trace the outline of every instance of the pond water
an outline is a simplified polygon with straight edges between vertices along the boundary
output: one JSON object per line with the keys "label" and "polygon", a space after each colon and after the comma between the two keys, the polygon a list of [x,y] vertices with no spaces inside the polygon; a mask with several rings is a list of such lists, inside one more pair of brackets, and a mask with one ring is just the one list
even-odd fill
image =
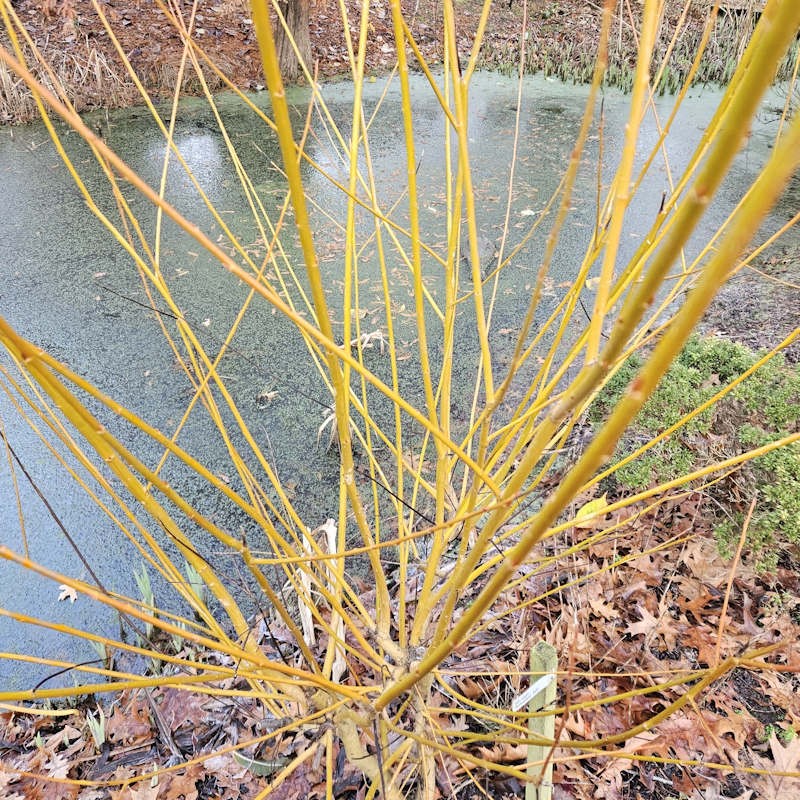
{"label": "pond water", "polygon": [[[17,330],[164,432],[172,431],[187,405],[190,389],[162,335],[132,261],[88,210],[42,125],[0,130],[0,177],[3,217],[0,245],[0,312]],[[317,433],[330,398],[298,333],[260,300],[245,318],[222,369],[245,417],[312,527],[336,513],[337,458],[318,443]],[[53,459],[4,391],[0,396],[0,417],[6,438],[32,478],[14,470],[25,518],[23,535],[8,458],[0,466],[0,540],[21,551],[25,540],[32,558],[52,568],[88,579],[87,571],[32,486],[36,483],[107,589],[138,596],[133,574],[142,559]],[[518,242],[560,181],[580,122],[587,89],[529,77],[524,86],[516,179],[512,197],[509,245]],[[482,235],[495,240],[504,216],[517,101],[515,80],[479,73],[473,83],[470,127],[471,155]],[[193,322],[209,352],[216,353],[247,292],[171,223],[163,225],[160,263],[184,316]],[[264,253],[223,138],[205,104],[187,99],[181,106],[175,140],[203,189],[242,242],[257,254]],[[427,243],[440,246],[444,239],[443,114],[424,81],[414,78],[414,102],[424,229]],[[57,586],[0,562],[0,607],[66,624],[114,633],[114,616],[83,600],[59,603]],[[274,164],[280,160],[275,137],[233,97],[220,97],[220,109],[240,157],[269,213],[274,214],[286,188]],[[110,146],[152,186],[158,186],[164,151],[163,137],[146,111],[134,109],[94,116]],[[370,126],[370,148],[383,204],[402,199],[395,219],[404,223],[402,188],[405,171],[398,89],[394,84]],[[341,301],[342,234],[328,218],[343,219],[344,197],[325,177],[305,169],[329,299],[334,310]],[[589,242],[595,215],[594,190],[579,193],[556,256],[542,312],[556,303],[558,283],[571,280]],[[498,331],[518,325],[543,247],[546,226],[503,274],[493,324]],[[776,125],[760,119],[704,224],[706,230],[718,227],[765,160]],[[0,650],[78,660],[95,658],[94,651],[50,630],[18,625],[0,615]],[[668,146],[669,167],[677,174],[688,160],[721,96],[720,91],[698,88],[686,102]],[[653,165],[630,215],[622,256],[632,253],[656,214],[669,181],[663,159]],[[222,443],[200,407],[192,415],[178,442],[218,474],[236,475]],[[166,197],[214,240],[223,233],[181,168],[173,163],[168,174]],[[235,533],[244,523],[228,506],[209,496],[172,459],[165,473],[172,485],[223,528]],[[66,149],[78,165],[99,207],[113,216],[115,197],[78,136],[62,129]],[[609,91],[603,96],[605,174],[619,157],[629,98]],[[368,246],[360,262],[365,331],[384,329],[374,246]],[[308,152],[335,179],[346,182],[347,170],[331,146],[326,129],[315,116]],[[467,310],[460,324],[454,384],[471,374],[477,351]],[[33,685],[45,671],[0,661],[0,691]],[[341,82],[322,89],[335,120],[347,130],[353,90]],[[110,428],[148,464],[155,464],[161,451],[142,436],[111,421]],[[128,185],[123,189],[151,242],[156,216]],[[594,186],[599,141],[592,137],[581,173],[582,185]],[[402,381],[407,394],[420,391],[412,345]],[[380,81],[368,86],[363,104],[369,118],[385,87]],[[397,257],[395,293],[400,305],[409,276]],[[470,400],[468,392],[454,393],[455,418],[466,418]],[[657,127],[651,115],[642,129],[643,151],[657,139]],[[368,355],[378,374],[388,376],[388,363],[377,346]],[[299,89],[291,95],[301,121],[309,96]],[[496,350],[499,365],[513,340],[498,334]],[[288,258],[298,260],[292,237],[284,237]],[[431,294],[443,296],[429,264]],[[666,116],[672,98],[661,98],[657,107]],[[399,338],[414,339],[410,318]],[[775,221],[786,220],[785,208],[776,210]],[[366,234],[369,222],[364,214],[359,223]],[[265,392],[278,392],[272,401],[264,402]]]}

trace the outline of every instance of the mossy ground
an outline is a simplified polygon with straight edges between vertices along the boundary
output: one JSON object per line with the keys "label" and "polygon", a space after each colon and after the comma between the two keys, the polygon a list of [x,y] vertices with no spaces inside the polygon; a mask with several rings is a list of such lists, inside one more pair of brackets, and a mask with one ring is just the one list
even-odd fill
{"label": "mossy ground", "polygon": [[[796,432],[800,421],[800,367],[789,364],[780,353],[714,404],[615,473],[613,483],[619,491],[640,490],[743,453]],[[746,463],[706,490],[707,512],[715,521],[715,529],[721,552],[728,557],[734,553],[748,505],[756,497],[756,510],[748,530],[747,545],[758,568],[774,570],[783,551],[797,552],[800,545],[800,446],[796,444],[773,451]],[[695,336],[689,341],[631,427],[617,459],[674,425],[693,409],[698,408],[757,363],[758,355],[744,346],[721,338]],[[619,399],[642,362],[634,356],[616,373],[590,411],[593,420],[598,422]]]}

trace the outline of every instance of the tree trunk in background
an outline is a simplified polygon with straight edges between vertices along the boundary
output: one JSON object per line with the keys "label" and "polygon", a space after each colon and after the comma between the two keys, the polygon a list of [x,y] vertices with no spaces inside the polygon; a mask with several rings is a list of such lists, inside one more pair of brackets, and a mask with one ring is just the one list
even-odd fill
{"label": "tree trunk in background", "polygon": [[[282,0],[279,4],[289,29],[296,44],[302,60],[310,67],[311,63],[311,47],[309,25],[310,0]],[[290,81],[295,81],[300,73],[298,60],[290,40],[283,27],[279,24],[276,33],[276,41],[279,65],[283,77]]]}

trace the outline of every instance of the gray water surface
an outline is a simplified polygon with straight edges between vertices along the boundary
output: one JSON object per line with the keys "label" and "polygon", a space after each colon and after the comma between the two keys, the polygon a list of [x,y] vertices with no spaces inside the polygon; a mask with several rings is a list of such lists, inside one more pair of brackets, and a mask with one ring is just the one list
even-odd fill
{"label": "gray water surface", "polygon": [[[0,184],[2,191],[0,314],[19,332],[162,431],[172,433],[186,406],[191,391],[162,335],[132,260],[88,209],[42,125],[0,130]],[[312,527],[335,515],[338,459],[317,438],[330,397],[294,327],[261,300],[255,300],[221,368],[244,417]],[[8,441],[106,588],[138,596],[133,576],[142,559],[48,452],[4,391],[0,396],[0,418]],[[579,125],[588,90],[538,78],[525,79],[509,241],[513,247],[543,208],[564,172]],[[469,135],[480,231],[496,240],[504,217],[517,102],[515,81],[488,73],[474,78]],[[192,322],[210,353],[215,355],[248,291],[171,222],[163,223],[160,264],[183,315]],[[248,211],[234,165],[210,111],[201,101],[187,100],[181,106],[175,140],[203,188],[240,240],[260,256],[265,251]],[[32,560],[88,581],[91,577],[25,476],[14,467],[26,527],[23,536],[9,461],[0,461],[0,540],[20,553],[26,540]],[[414,78],[415,131],[426,242],[441,249],[445,240],[443,114],[422,78]],[[115,615],[85,599],[59,603],[57,586],[7,563],[0,563],[0,608],[116,635]],[[226,126],[268,212],[274,217],[286,187],[274,165],[281,160],[274,135],[233,97],[222,97],[219,104]],[[599,141],[595,128],[581,168],[578,192],[552,268],[542,314],[558,302],[558,284],[572,280],[590,241],[595,215],[595,183]],[[111,147],[152,186],[158,186],[165,146],[162,135],[145,109],[131,109],[92,117]],[[402,197],[405,169],[398,87],[394,83],[370,127],[370,150],[383,207]],[[314,221],[331,308],[341,307],[342,235],[324,214],[344,219],[345,199],[329,179],[304,166],[308,192],[318,206]],[[549,226],[543,228],[502,276],[493,325],[497,331],[517,326],[527,303]],[[766,118],[758,123],[696,239],[722,222],[764,162],[776,126]],[[95,658],[94,651],[61,635],[0,617],[0,650],[78,660]],[[669,164],[675,175],[688,160],[721,96],[719,90],[695,90],[684,106],[668,144]],[[198,405],[178,442],[238,490],[235,472],[219,435]],[[631,211],[620,257],[630,256],[653,221],[669,183],[664,160],[656,160]],[[170,483],[214,522],[235,535],[247,522],[172,459],[163,473]],[[454,370],[454,419],[467,420],[477,348],[469,303],[464,303]],[[215,241],[223,234],[180,166],[173,161],[168,174],[166,198]],[[603,177],[608,177],[621,149],[630,98],[608,91],[603,98]],[[99,207],[117,221],[113,193],[85,144],[73,133],[59,129]],[[373,242],[359,261],[365,330],[386,329]],[[347,172],[316,115],[308,141],[308,154],[336,180],[346,182]],[[89,406],[148,466],[157,463],[161,449],[91,401]],[[406,393],[421,400],[411,314],[397,333],[410,354],[401,380]],[[31,686],[47,671],[0,661],[0,691]],[[349,129],[352,87],[340,82],[322,90],[342,129]],[[395,302],[411,309],[408,272],[388,241]],[[123,190],[152,245],[156,213],[126,184]],[[367,86],[363,106],[369,119],[385,86],[380,82]],[[514,340],[498,333],[495,354],[499,370]],[[375,347],[367,361],[387,381],[389,364]],[[643,153],[659,135],[651,115],[642,129]],[[425,266],[432,295],[444,299],[434,263]],[[297,90],[292,96],[300,127],[309,95]],[[153,578],[157,600],[170,607],[168,588]],[[293,236],[283,236],[289,259],[300,263]],[[407,224],[404,199],[393,218]],[[363,236],[371,230],[368,215],[359,214]],[[665,117],[672,100],[664,97],[657,104]],[[175,334],[175,320],[162,314],[165,325]],[[785,219],[786,208],[776,210],[775,222]],[[436,323],[430,314],[431,338],[436,341]],[[225,571],[223,554],[215,564]]]}

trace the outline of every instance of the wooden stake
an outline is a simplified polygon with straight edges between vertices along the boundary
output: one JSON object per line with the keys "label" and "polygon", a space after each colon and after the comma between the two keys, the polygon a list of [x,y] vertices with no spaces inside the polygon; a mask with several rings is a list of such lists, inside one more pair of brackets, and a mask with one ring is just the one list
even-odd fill
{"label": "wooden stake", "polygon": [[[556,696],[558,659],[555,647],[545,642],[539,642],[530,651],[531,686],[529,692],[533,692],[528,705],[529,712],[536,712],[553,708]],[[530,780],[526,788],[526,800],[551,800],[553,788],[552,783],[552,761],[548,759],[551,749],[550,745],[528,745],[528,773]],[[553,740],[555,731],[555,721],[553,715],[530,718],[528,724],[530,735]]]}

